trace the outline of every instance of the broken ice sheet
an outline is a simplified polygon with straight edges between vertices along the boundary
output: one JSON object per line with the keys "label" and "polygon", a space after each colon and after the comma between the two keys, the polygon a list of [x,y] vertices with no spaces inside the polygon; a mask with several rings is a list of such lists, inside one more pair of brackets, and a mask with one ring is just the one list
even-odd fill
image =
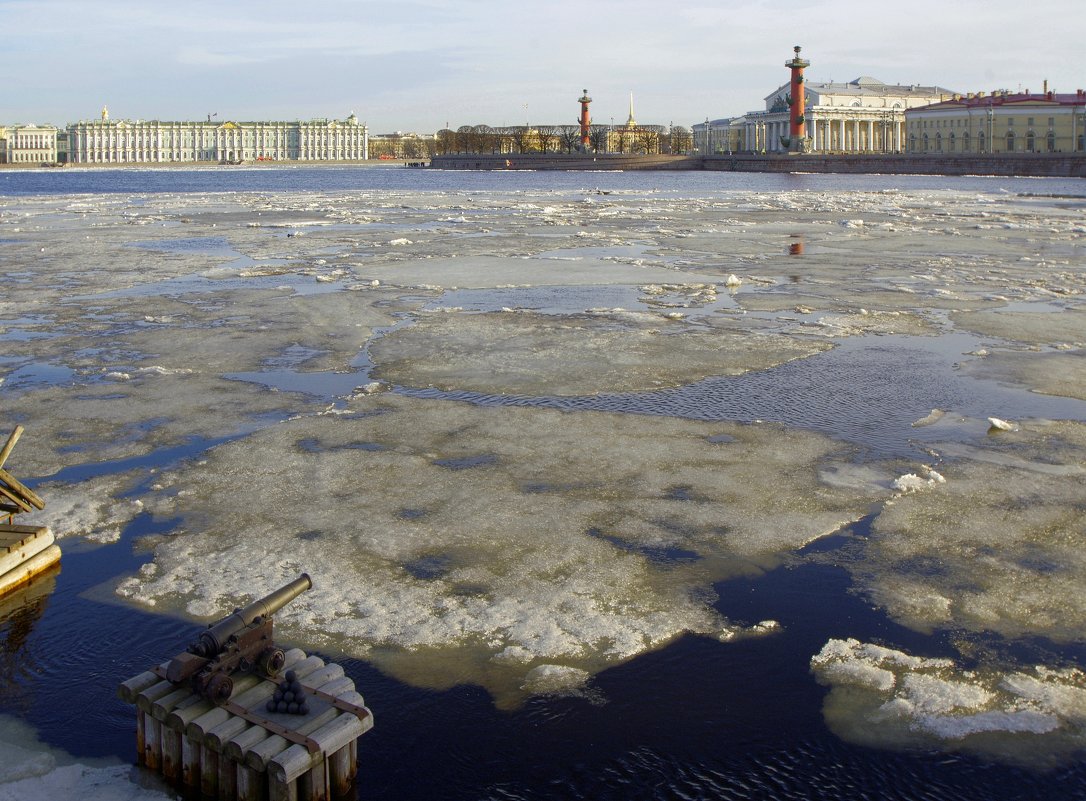
{"label": "broken ice sheet", "polygon": [[951,313],[950,318],[958,328],[972,331],[990,337],[998,337],[1009,341],[1041,346],[1086,347],[1086,309],[1074,309],[1039,311],[1011,311],[995,310]]}
{"label": "broken ice sheet", "polygon": [[859,589],[902,624],[926,633],[938,629],[996,634],[1004,638],[1046,637],[1059,643],[1086,640],[1086,518],[1083,514],[1083,483],[1086,478],[1086,425],[1076,422],[1032,422],[1023,422],[1017,432],[1002,432],[977,446],[936,446],[945,456],[938,470],[946,481],[895,499],[878,514],[864,547],[851,550],[844,564],[853,574]]}
{"label": "broken ice sheet", "polygon": [[153,565],[120,585],[118,593],[137,602],[208,618],[226,613],[240,602],[308,571],[316,586],[276,616],[285,637],[308,645],[368,658],[406,680],[439,687],[469,680],[486,686],[501,704],[516,703],[536,682],[527,674],[544,664],[552,675],[577,676],[558,667],[593,672],[667,643],[687,630],[728,640],[743,633],[709,606],[713,582],[773,566],[796,549],[862,516],[873,500],[886,496],[890,474],[879,480],[823,483],[826,465],[853,459],[847,448],[822,436],[771,425],[714,424],[666,418],[473,405],[384,394],[354,399],[349,413],[301,417],[213,449],[205,463],[164,476],[162,497],[146,500],[158,516],[180,516],[184,531],[157,543]]}
{"label": "broken ice sheet", "polygon": [[981,666],[968,671],[952,659],[922,657],[850,638],[845,640],[831,639],[811,661],[811,668],[820,683],[831,687],[822,707],[827,724],[839,736],[851,742],[878,747],[963,750],[1035,768],[1053,767],[1081,752],[1086,745],[1086,675],[1078,668],[1053,668],[1037,665],[1009,668]]}
{"label": "broken ice sheet", "polygon": [[73,484],[46,482],[36,489],[46,502],[44,510],[36,510],[19,518],[20,524],[49,526],[58,539],[79,536],[96,543],[110,543],[118,540],[125,526],[143,510],[141,500],[121,497],[137,477],[135,473],[124,475],[111,475],[90,479]]}
{"label": "broken ice sheet", "polygon": [[563,316],[518,312],[479,314],[434,314],[423,316],[419,322],[375,341],[369,352],[376,365],[372,375],[395,385],[531,395],[581,395],[650,389],[693,383],[713,375],[734,375],[764,369],[821,352],[830,346],[769,334],[691,326],[651,314],[625,315],[619,312]]}
{"label": "broken ice sheet", "polygon": [[968,360],[962,363],[961,369],[969,375],[1023,385],[1039,393],[1086,400],[1086,350],[1070,350],[1062,352],[1050,352],[1046,353],[1001,351],[992,353],[981,359]]}

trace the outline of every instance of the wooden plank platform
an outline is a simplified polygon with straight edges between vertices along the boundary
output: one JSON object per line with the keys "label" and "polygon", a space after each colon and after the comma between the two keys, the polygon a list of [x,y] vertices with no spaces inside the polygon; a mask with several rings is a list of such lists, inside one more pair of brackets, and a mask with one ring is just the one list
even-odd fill
{"label": "wooden plank platform", "polygon": [[37,576],[47,571],[59,561],[61,556],[60,548],[54,544],[55,538],[51,529],[45,526],[31,526],[8,524],[0,524],[0,597],[27,584]]}
{"label": "wooden plank platform", "polygon": [[174,684],[164,679],[166,663],[131,678],[119,685],[118,698],[136,707],[137,761],[175,784],[208,797],[236,801],[324,801],[350,792],[357,772],[357,738],[373,727],[373,717],[342,668],[296,649],[287,650],[283,672],[293,670],[304,689],[310,710],[304,715],[271,713],[265,708],[278,683],[252,673],[235,675],[232,696],[220,706],[194,693],[188,683]]}

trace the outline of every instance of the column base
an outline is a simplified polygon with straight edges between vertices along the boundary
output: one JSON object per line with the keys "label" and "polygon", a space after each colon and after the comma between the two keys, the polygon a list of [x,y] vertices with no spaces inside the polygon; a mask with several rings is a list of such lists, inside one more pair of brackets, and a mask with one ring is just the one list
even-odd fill
{"label": "column base", "polygon": [[797,137],[781,136],[780,141],[784,149],[791,153],[808,153],[812,152],[812,139],[809,137]]}

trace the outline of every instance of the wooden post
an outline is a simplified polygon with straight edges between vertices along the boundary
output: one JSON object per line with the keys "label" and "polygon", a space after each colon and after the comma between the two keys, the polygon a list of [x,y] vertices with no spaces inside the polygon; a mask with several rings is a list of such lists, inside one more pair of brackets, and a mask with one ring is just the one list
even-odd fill
{"label": "wooden post", "polygon": [[146,732],[145,717],[141,712],[137,711],[136,715],[137,757],[137,764],[142,765],[145,763]]}
{"label": "wooden post", "polygon": [[237,801],[262,801],[265,795],[264,791],[265,785],[265,775],[250,768],[239,764],[237,768]]}
{"label": "wooden post", "polygon": [[150,769],[156,772],[160,772],[162,763],[162,749],[161,734],[162,724],[146,712],[140,712],[144,717],[149,735],[146,739],[145,746],[145,765]]}
{"label": "wooden post", "polygon": [[333,753],[328,760],[329,780],[331,791],[335,797],[341,797],[347,795],[353,785],[354,775],[350,768],[351,747],[349,743]]}
{"label": "wooden post", "polygon": [[219,801],[237,801],[237,763],[224,754],[219,753],[219,774],[218,781],[219,789],[218,796]]}
{"label": "wooden post", "polygon": [[329,801],[326,764],[322,759],[308,771],[298,778],[298,785],[299,801]]}
{"label": "wooden post", "polygon": [[270,774],[266,774],[268,783],[268,795],[269,801],[299,801],[297,780],[286,783],[281,783],[277,781]]}
{"label": "wooden post", "polygon": [[164,724],[159,724],[162,738],[162,766],[161,771],[164,778],[171,783],[179,783],[181,776],[182,748],[182,737],[180,733],[171,729]]}
{"label": "wooden post", "polygon": [[182,735],[182,765],[181,778],[183,786],[189,788],[199,788],[201,778],[201,760],[202,744]]}
{"label": "wooden post", "polygon": [[201,766],[200,791],[203,796],[217,796],[218,792],[220,769],[220,754],[205,745],[201,745]]}

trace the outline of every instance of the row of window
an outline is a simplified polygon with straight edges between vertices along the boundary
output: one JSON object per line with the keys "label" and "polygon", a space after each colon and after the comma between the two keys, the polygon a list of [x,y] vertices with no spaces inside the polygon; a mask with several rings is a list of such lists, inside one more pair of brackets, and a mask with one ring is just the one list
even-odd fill
{"label": "row of window", "polygon": [[[921,128],[951,128],[970,127],[971,123],[979,125],[984,124],[984,117],[973,117],[971,118],[964,118],[933,120],[920,120]],[[1015,124],[1015,117],[1002,117],[998,119],[1000,123],[1005,121],[1007,128],[1013,128]],[[1055,127],[1055,117],[1047,117],[1047,126],[1050,130]],[[1031,128],[1035,126],[1035,118],[1029,117],[1027,120],[1027,127]]]}
{"label": "row of window", "polygon": [[[946,147],[944,150],[944,139],[941,132],[930,138],[926,133],[918,140],[915,134],[910,136],[909,149],[914,152],[975,152],[980,153],[989,152],[983,132],[976,136],[976,150],[972,150],[972,139],[967,131],[960,137],[960,149],[958,139],[953,132],[945,140]],[[1006,152],[1041,152],[1041,147],[1046,152],[1057,152],[1058,139],[1054,132],[1050,132],[1042,139],[1031,132],[1022,137],[1017,137],[1014,131],[1008,131],[1002,142],[997,144],[998,140],[993,138],[993,148],[1003,144]],[[1086,146],[1086,136],[1079,134],[1073,150],[1082,151]],[[1019,139],[1023,140],[1019,147]]]}

